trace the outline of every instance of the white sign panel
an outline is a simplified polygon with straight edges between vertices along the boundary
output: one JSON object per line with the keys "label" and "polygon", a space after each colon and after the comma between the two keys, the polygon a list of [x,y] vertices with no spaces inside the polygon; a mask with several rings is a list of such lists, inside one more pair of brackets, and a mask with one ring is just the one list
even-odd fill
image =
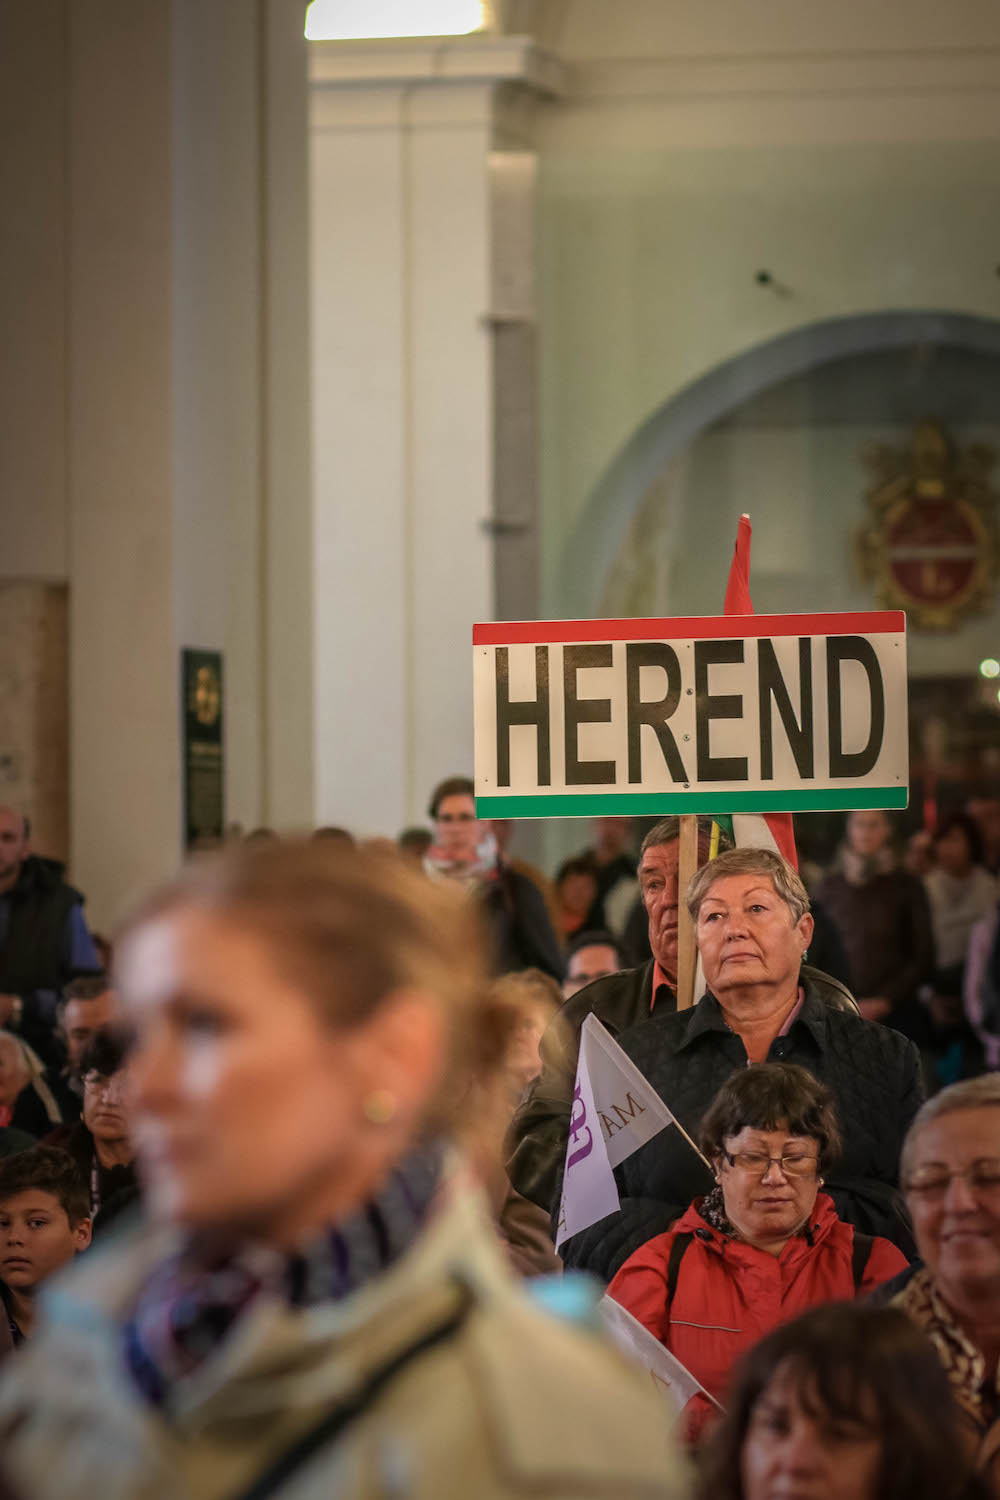
{"label": "white sign panel", "polygon": [[605,1294],[599,1305],[600,1314],[608,1334],[622,1353],[647,1370],[654,1383],[667,1403],[674,1421],[678,1419],[691,1398],[700,1394],[721,1412],[720,1405],[679,1360],[621,1305]]}
{"label": "white sign panel", "polygon": [[480,817],[712,812],[735,813],[906,807],[908,795],[908,738],[905,617],[902,612],[764,616],[762,615],[480,625],[473,628],[476,807]]}

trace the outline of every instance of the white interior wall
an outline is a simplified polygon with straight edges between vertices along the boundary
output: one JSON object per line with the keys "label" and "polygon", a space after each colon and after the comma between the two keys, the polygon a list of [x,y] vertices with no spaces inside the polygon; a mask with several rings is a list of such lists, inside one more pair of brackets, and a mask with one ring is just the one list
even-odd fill
{"label": "white interior wall", "polygon": [[[312,137],[314,490],[316,498],[314,565],[316,637],[316,789],[320,821],[354,823],[355,807],[383,811],[389,827],[406,817],[402,760],[408,741],[406,618],[408,611],[408,555],[411,545],[404,502],[409,430],[405,388],[408,340],[405,297],[404,226],[404,140],[399,132],[367,125],[363,113],[355,128],[342,117],[339,97],[332,121],[314,92]],[[377,684],[380,712],[370,718],[355,713],[355,691]],[[346,110],[366,103],[351,95],[343,102]]]}
{"label": "white interior wall", "polygon": [[261,479],[262,510],[261,593],[264,609],[260,687],[262,722],[262,818],[279,828],[303,828],[315,822],[313,758],[313,523],[311,441],[309,138],[307,72],[301,0],[268,0],[262,12],[258,50],[263,123],[258,167],[263,258],[261,273],[261,337],[263,354],[259,395],[262,428]]}
{"label": "white interior wall", "polygon": [[68,6],[68,295],[70,596],[71,844],[73,877],[88,894],[91,919],[103,928],[135,894],[170,869],[179,851],[179,763],[173,611],[173,534],[171,505],[170,168],[170,10],[124,4]]}
{"label": "white interior wall", "polygon": [[6,5],[0,11],[0,199],[5,205],[0,283],[0,513],[0,577],[62,580],[68,568],[65,324],[66,317],[65,70],[64,0],[40,0],[31,6]]}
{"label": "white interior wall", "polygon": [[521,43],[477,38],[442,44],[425,42],[319,46],[313,53],[313,360],[316,611],[315,660],[317,805],[320,818],[366,832],[394,834],[407,822],[422,820],[430,791],[442,776],[472,771],[471,625],[494,614],[492,539],[486,526],[493,512],[493,236],[498,205],[491,190],[490,155],[495,146],[521,150],[524,138],[501,117],[503,85],[526,91],[536,57]]}
{"label": "white interior wall", "polygon": [[180,854],[180,646],[197,644],[224,650],[227,690],[228,815],[243,822],[311,823],[311,641],[305,43],[298,0],[184,0],[138,7],[123,0],[46,0],[0,10],[0,181],[17,207],[0,251],[5,347],[0,380],[0,575],[70,583],[71,864],[98,925],[107,926],[152,882],[173,871]]}
{"label": "white interior wall", "polygon": [[176,6],[172,40],[171,144],[172,148],[171,365],[174,629],[177,645],[224,651],[227,817],[252,826],[262,820],[260,655],[263,618],[260,591],[261,543],[261,286],[259,37],[256,7],[233,1],[206,7],[194,1]]}
{"label": "white interior wall", "polygon": [[802,56],[829,53],[878,55],[898,50],[949,52],[963,46],[995,45],[1000,37],[1000,22],[993,0],[953,0],[946,9],[935,0],[883,0],[875,7],[866,0],[845,0],[833,7],[816,0],[772,0],[765,6],[746,5],[745,0],[716,0],[710,7],[691,0],[666,6],[659,0],[632,0],[612,7],[602,0],[529,0],[529,11],[517,13],[516,21],[533,23],[537,10],[548,42],[576,66],[587,61],[636,60],[672,55],[682,59]]}
{"label": "white interior wall", "polygon": [[472,774],[471,632],[475,620],[494,616],[492,543],[482,526],[492,511],[492,378],[490,314],[492,282],[488,164],[493,139],[490,100],[479,85],[436,99],[428,95],[424,127],[414,132],[412,147],[412,212],[409,274],[413,291],[411,332],[412,346],[412,618],[407,667],[412,736],[406,763],[407,820],[421,818],[434,783],[451,774]]}
{"label": "white interior wall", "polygon": [[[854,313],[917,308],[1000,316],[995,247],[1000,241],[1000,196],[983,190],[1000,172],[1000,141],[957,146],[833,147],[646,153],[639,155],[542,159],[542,474],[546,575],[552,590],[562,549],[594,486],[643,421],[694,380],[734,355],[799,326]],[[790,290],[785,297],[757,285],[753,277],[765,267]]]}
{"label": "white interior wall", "polygon": [[[835,8],[795,4],[666,7],[644,0],[610,11],[593,0],[573,0],[556,34],[574,83],[569,96],[540,110],[535,134],[540,156],[543,557],[547,610],[559,612],[559,558],[590,494],[641,422],[690,383],[725,360],[780,334],[829,317],[900,307],[1000,315],[995,247],[1000,239],[1000,198],[988,189],[1000,170],[1000,10],[982,0],[968,0],[945,13],[930,4],[891,3],[873,10],[856,0]],[[785,286],[788,296],[758,287],[753,277],[763,267]]]}

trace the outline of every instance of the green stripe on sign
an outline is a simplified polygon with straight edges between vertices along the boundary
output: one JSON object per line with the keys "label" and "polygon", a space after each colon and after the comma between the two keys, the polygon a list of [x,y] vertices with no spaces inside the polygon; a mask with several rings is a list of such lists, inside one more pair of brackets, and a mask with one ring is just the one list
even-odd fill
{"label": "green stripe on sign", "polygon": [[479,818],[623,815],[631,816],[679,813],[712,815],[721,812],[723,806],[727,813],[767,813],[906,808],[908,801],[908,786],[812,790],[727,792],[723,794],[707,789],[700,792],[564,794],[549,794],[476,797],[476,811]]}

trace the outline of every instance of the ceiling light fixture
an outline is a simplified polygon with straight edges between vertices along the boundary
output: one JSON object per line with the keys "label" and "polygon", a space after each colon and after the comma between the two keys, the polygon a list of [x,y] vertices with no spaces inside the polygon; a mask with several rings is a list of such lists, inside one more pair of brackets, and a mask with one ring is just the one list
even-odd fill
{"label": "ceiling light fixture", "polygon": [[307,9],[305,31],[307,39],[314,41],[429,36],[462,35],[484,29],[487,23],[485,0],[313,0]]}

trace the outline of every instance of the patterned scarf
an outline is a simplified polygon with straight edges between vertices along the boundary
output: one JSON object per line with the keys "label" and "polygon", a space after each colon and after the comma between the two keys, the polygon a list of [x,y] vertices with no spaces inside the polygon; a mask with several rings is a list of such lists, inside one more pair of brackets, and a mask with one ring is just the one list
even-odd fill
{"label": "patterned scarf", "polygon": [[373,1200],[357,1212],[314,1238],[298,1252],[288,1254],[259,1245],[249,1245],[237,1251],[213,1251],[196,1237],[154,1271],[142,1289],[122,1334],[125,1363],[137,1386],[152,1405],[165,1406],[173,1386],[196,1370],[222,1343],[240,1316],[262,1295],[297,1309],[347,1297],[388,1267],[413,1243],[428,1214],[441,1178],[444,1149],[439,1142],[418,1149],[397,1166]]}
{"label": "patterned scarf", "polygon": [[725,1212],[723,1192],[721,1185],[717,1184],[701,1201],[698,1210],[704,1220],[714,1229],[730,1238],[739,1238],[738,1233],[728,1219]]}
{"label": "patterned scarf", "polygon": [[981,1430],[986,1430],[995,1418],[998,1399],[998,1384],[988,1380],[984,1356],[963,1332],[934,1283],[929,1271],[925,1268],[917,1272],[893,1301],[930,1339],[941,1361],[957,1402]]}
{"label": "patterned scarf", "polygon": [[[727,1217],[725,1210],[724,1197],[721,1184],[717,1184],[698,1204],[698,1211],[703,1219],[715,1230],[731,1239],[742,1240],[743,1236]],[[807,1220],[792,1234],[804,1234],[811,1246],[810,1228]]]}

